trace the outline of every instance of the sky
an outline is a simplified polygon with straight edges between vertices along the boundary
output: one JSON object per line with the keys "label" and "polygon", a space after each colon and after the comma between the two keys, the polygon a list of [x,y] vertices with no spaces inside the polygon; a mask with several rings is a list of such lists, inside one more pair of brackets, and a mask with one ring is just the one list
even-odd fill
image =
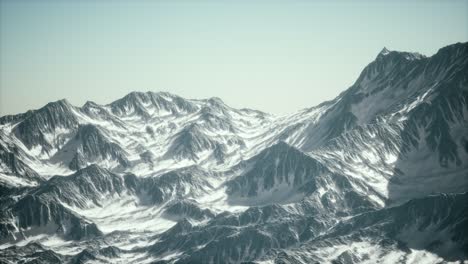
{"label": "sky", "polygon": [[107,104],[133,91],[166,91],[188,98],[198,99],[216,97],[236,108],[253,108],[276,114],[286,114],[330,100],[352,85],[364,67],[374,59],[383,47],[393,50],[417,52],[430,56],[443,46],[468,40],[468,0],[364,1],[263,0],[215,1],[156,1],[56,0],[52,1],[0,0],[0,116],[40,108],[48,102],[65,98],[78,107],[89,100],[101,104]]}

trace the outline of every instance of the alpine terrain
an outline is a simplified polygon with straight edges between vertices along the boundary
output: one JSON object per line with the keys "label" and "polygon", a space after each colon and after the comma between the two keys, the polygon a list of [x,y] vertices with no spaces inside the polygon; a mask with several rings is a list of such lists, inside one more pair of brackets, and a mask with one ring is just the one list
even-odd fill
{"label": "alpine terrain", "polygon": [[102,105],[89,101],[79,108],[64,99],[24,113],[0,117],[0,263],[461,263],[468,260],[468,43],[458,43],[442,48],[431,57],[415,53],[382,50],[362,72],[353,85],[332,100],[288,115],[278,116],[251,109],[234,109],[218,98],[199,100],[187,99],[165,92],[133,92],[107,105]]}

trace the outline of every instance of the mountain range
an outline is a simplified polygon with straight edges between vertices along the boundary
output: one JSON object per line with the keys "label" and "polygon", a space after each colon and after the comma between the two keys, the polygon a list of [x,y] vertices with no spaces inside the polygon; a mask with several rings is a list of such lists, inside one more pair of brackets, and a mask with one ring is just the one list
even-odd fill
{"label": "mountain range", "polygon": [[236,109],[225,104],[220,98],[188,99],[166,92],[133,92],[107,105],[88,101],[80,108],[63,99],[24,113],[0,117],[0,263],[452,263],[468,262],[468,43],[457,43],[442,48],[431,57],[415,53],[382,50],[362,72],[353,85],[332,100],[286,115],[278,116],[252,109]]}

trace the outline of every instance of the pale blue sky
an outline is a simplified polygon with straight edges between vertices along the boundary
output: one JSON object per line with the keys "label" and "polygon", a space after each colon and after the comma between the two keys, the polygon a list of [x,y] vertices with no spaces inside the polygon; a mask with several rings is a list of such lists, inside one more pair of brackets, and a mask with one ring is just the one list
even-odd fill
{"label": "pale blue sky", "polygon": [[366,65],[375,58],[378,52],[385,46],[391,50],[417,51],[432,56],[441,46],[468,41],[468,1],[269,1],[93,1],[89,0],[21,1],[0,1],[0,115],[13,114],[40,107],[50,101],[66,98],[75,105],[81,105],[88,99],[104,105],[132,91],[167,91],[189,98],[221,97],[225,102],[235,107],[249,107],[279,114],[292,112],[333,98],[352,84]]}

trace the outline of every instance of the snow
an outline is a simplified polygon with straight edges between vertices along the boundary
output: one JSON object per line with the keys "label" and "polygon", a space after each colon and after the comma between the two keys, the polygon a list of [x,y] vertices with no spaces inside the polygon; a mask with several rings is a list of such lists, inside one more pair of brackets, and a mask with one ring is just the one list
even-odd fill
{"label": "snow", "polygon": [[162,215],[161,207],[148,206],[143,204],[133,195],[128,194],[117,197],[105,197],[101,202],[103,206],[90,206],[90,208],[84,209],[73,207],[68,207],[79,214],[82,215],[96,223],[99,229],[106,234],[116,231],[143,232],[150,232],[154,234],[160,233],[165,231],[172,227],[177,222],[163,218]]}
{"label": "snow", "polygon": [[[345,107],[357,118],[359,127],[347,127],[346,132],[331,140],[324,136],[333,119],[328,119],[346,98],[342,96],[313,108],[304,109],[284,116],[276,116],[246,109],[241,110],[228,107],[218,99],[185,101],[194,106],[194,111],[183,111],[178,107],[167,109],[161,104],[156,105],[149,101],[141,100],[148,117],[140,117],[131,104],[127,104],[122,113],[113,114],[110,105],[92,107],[90,116],[78,108],[70,108],[80,125],[91,124],[99,128],[108,140],[121,146],[131,164],[125,169],[113,158],[94,159],[95,163],[119,175],[132,173],[141,178],[157,177],[174,170],[196,166],[202,171],[210,172],[191,175],[204,184],[205,188],[181,182],[182,189],[162,204],[151,204],[145,195],[126,190],[121,194],[102,193],[98,206],[90,201],[84,209],[62,203],[86,221],[95,223],[104,234],[101,240],[125,250],[118,261],[143,263],[160,260],[170,260],[180,257],[184,252],[177,250],[168,251],[160,256],[152,256],[143,252],[145,247],[151,247],[160,235],[178,223],[163,213],[168,205],[181,199],[193,202],[202,209],[208,209],[216,215],[223,213],[239,214],[251,207],[278,203],[289,213],[303,213],[297,204],[305,199],[314,202],[324,199],[338,204],[340,197],[338,184],[330,180],[333,173],[345,177],[349,182],[351,189],[378,207],[385,207],[389,200],[399,202],[430,194],[432,188],[448,192],[460,192],[468,189],[468,165],[465,161],[461,166],[442,168],[433,152],[422,140],[417,148],[402,153],[401,129],[409,113],[431,99],[439,82],[428,88],[423,75],[412,80],[406,88],[389,85],[376,92],[379,81],[377,72],[371,72],[363,78],[356,95],[362,95],[363,100]],[[239,175],[239,171],[245,170],[243,161],[255,156],[280,141],[284,141],[315,159],[327,169],[327,173],[313,176],[321,180],[316,191],[308,197],[291,184],[293,178],[290,172],[281,172],[290,180],[277,183],[273,188],[265,190],[260,187],[255,197],[243,197],[227,194],[226,182]],[[52,145],[52,150],[47,154],[39,144],[29,149],[12,133],[13,123],[0,126],[1,143],[18,147],[17,157],[45,179],[58,175],[65,176],[74,173],[67,167],[73,153],[63,154],[63,145],[71,139],[76,131],[60,128],[53,132],[44,134],[45,140]],[[374,241],[363,241],[346,244],[331,244],[326,247],[308,248],[290,248],[286,251],[308,258],[319,259],[321,263],[330,263],[345,252],[362,259],[362,263],[394,263],[405,259],[409,263],[432,263],[441,260],[437,255],[423,250],[402,251],[398,249],[388,250]],[[14,244],[22,246],[35,241],[62,254],[73,255],[87,247],[87,241],[66,241],[54,234],[57,226],[51,224],[44,226],[24,229],[25,239],[0,245],[0,249]],[[191,153],[199,159],[165,156],[177,134],[192,125],[198,125],[195,137],[200,136],[225,147],[224,162],[219,162],[214,158],[212,146]],[[35,182],[8,174],[6,166],[0,168],[0,183],[7,186],[22,187],[36,186]],[[419,244],[432,234],[409,229],[408,234],[418,233],[418,239],[402,236],[409,244]],[[227,124],[234,129],[221,128],[206,121],[206,112],[222,120],[217,124]],[[459,143],[467,131],[466,127],[461,129],[452,129],[452,137]],[[178,99],[168,94],[158,94],[161,100],[175,104]],[[277,168],[283,160],[279,157],[270,161]],[[191,221],[195,225],[208,224],[209,218],[199,222]],[[406,54],[406,60],[418,59],[417,55]],[[390,74],[393,65],[389,65],[383,74]],[[380,54],[386,56],[391,52],[384,48]],[[375,121],[378,115],[384,116],[384,121]],[[273,260],[266,259],[260,263],[273,263]],[[401,180],[396,174],[397,170],[402,172]],[[151,153],[145,160],[142,153]],[[378,126],[380,130],[374,129],[369,123]],[[99,116],[100,111],[106,111],[105,116]],[[155,132],[147,133],[148,126]],[[466,152],[461,158],[468,160]],[[400,180],[400,184],[393,183],[395,179]],[[261,178],[269,175],[254,175]],[[321,142],[324,137],[329,141]]]}
{"label": "snow", "polygon": [[17,187],[28,187],[37,186],[37,182],[31,181],[26,179],[11,175],[7,175],[0,172],[0,184],[4,184],[8,186]]}
{"label": "snow", "polygon": [[[312,259],[321,263],[335,263],[340,255],[347,253],[359,259],[359,263],[370,264],[378,263],[387,264],[399,263],[401,262],[414,264],[418,263],[437,263],[441,262],[448,263],[458,263],[456,262],[447,262],[435,254],[424,250],[410,249],[410,252],[406,252],[394,247],[390,250],[381,246],[377,243],[370,241],[363,241],[361,242],[353,242],[349,244],[337,244],[326,247],[300,248],[286,251],[287,253],[298,258],[303,264],[310,263]],[[274,263],[273,259],[262,259],[261,263]]]}
{"label": "snow", "polygon": [[209,209],[217,213],[226,212],[231,212],[233,213],[245,211],[249,208],[248,206],[238,205],[234,205],[228,201],[228,196],[226,193],[226,187],[220,186],[208,195],[197,198],[197,202],[201,209]]}

